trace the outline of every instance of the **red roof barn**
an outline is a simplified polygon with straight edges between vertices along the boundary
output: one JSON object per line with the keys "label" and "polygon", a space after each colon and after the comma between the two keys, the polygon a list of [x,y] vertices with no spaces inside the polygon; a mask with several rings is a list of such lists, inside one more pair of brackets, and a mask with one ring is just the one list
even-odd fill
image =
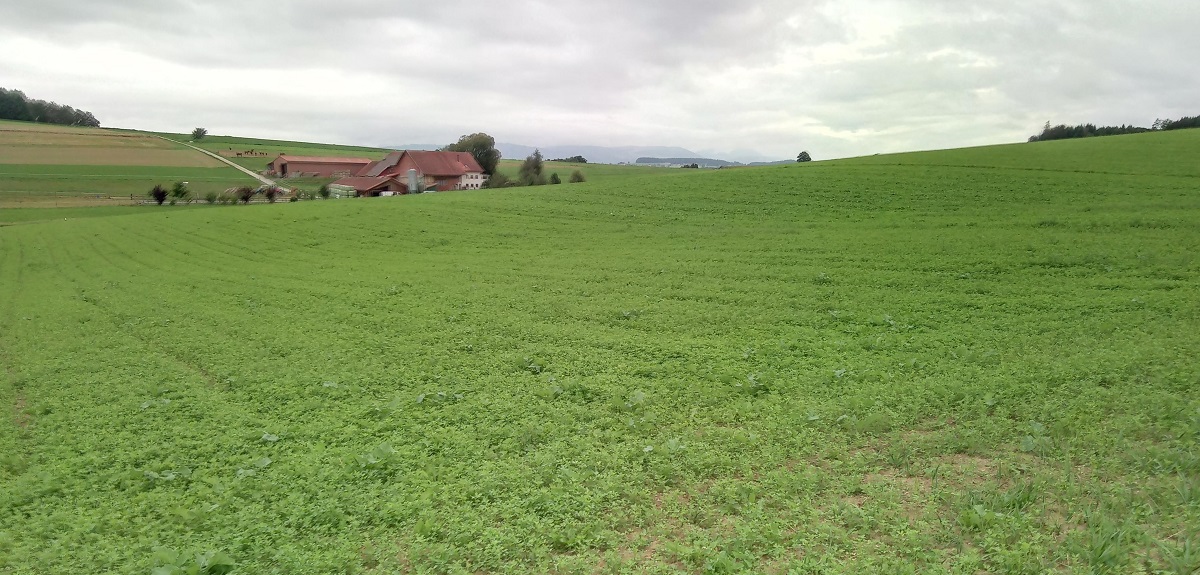
{"label": "red roof barn", "polygon": [[309,157],[281,154],[268,165],[269,172],[283,178],[301,176],[324,177],[352,176],[371,163],[371,159],[361,158],[323,157]]}
{"label": "red roof barn", "polygon": [[362,177],[374,177],[391,176],[407,183],[408,170],[416,170],[421,185],[426,189],[435,189],[440,191],[466,189],[480,189],[486,179],[482,168],[470,153],[464,152],[429,151],[405,151],[391,153],[379,162],[372,162],[360,170],[356,175]]}
{"label": "red roof barn", "polygon": [[387,176],[383,177],[349,177],[340,179],[333,183],[334,185],[345,186],[354,189],[357,196],[378,196],[384,192],[391,192],[399,194],[404,194],[408,193],[407,185],[393,177]]}
{"label": "red roof barn", "polygon": [[354,173],[354,178],[345,178],[335,181],[334,184],[356,187],[367,184],[367,179],[393,178],[408,186],[408,170],[415,169],[417,178],[422,190],[429,191],[464,190],[478,190],[483,186],[487,177],[474,156],[465,151],[427,151],[410,150],[392,152],[378,162],[368,162]]}

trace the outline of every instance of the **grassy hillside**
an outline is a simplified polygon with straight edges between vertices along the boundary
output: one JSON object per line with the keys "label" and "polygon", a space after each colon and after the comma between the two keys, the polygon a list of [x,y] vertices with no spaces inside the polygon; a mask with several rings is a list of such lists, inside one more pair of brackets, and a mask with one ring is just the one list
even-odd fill
{"label": "grassy hillside", "polygon": [[[209,157],[162,138],[195,145],[253,171],[260,172],[280,153],[314,156],[381,158],[392,151],[386,149],[227,136],[210,136],[193,143],[189,134],[161,133],[91,128],[77,128],[22,122],[0,121],[0,208],[108,206],[142,201],[155,184],[169,185],[177,181],[188,182],[196,197],[242,185],[257,185],[255,180]],[[648,173],[646,168],[623,166],[559,164],[547,161],[547,171],[559,171],[565,183],[573,170],[580,169],[590,179],[608,179]],[[286,181],[289,186],[314,192],[333,178],[301,178]],[[515,178],[520,164],[518,159],[501,163],[501,170]]]}
{"label": "grassy hillside", "polygon": [[140,201],[155,184],[169,185],[176,181],[186,181],[194,192],[200,195],[254,182],[251,178],[209,157],[184,147],[144,133],[93,128],[77,128],[22,122],[0,121],[0,208],[127,204],[133,195]]}
{"label": "grassy hillside", "polygon": [[1105,137],[1093,140],[1083,139],[1002,145],[951,150],[870,156],[819,163],[823,165],[929,165],[980,168],[1020,169],[1094,173],[1200,177],[1200,162],[1194,161],[1192,157],[1200,146],[1200,130],[1170,131]]}
{"label": "grassy hillside", "polygon": [[[12,408],[0,411],[0,568],[13,573],[118,572],[232,563],[236,573],[1043,573],[1191,573],[1200,532],[1200,221],[1196,177],[1162,174],[1160,164],[1127,163],[1123,174],[1104,169],[1134,156],[1110,138],[904,156],[774,168],[654,173],[575,185],[327,202],[174,210],[0,227],[0,399]],[[1200,146],[1187,139],[1154,142],[1184,163]]]}

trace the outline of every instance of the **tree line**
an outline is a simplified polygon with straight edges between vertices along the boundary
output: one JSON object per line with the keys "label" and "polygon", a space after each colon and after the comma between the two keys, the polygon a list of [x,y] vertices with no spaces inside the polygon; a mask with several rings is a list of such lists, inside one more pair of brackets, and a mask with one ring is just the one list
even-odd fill
{"label": "tree line", "polygon": [[1113,126],[1097,126],[1091,123],[1072,126],[1062,124],[1053,126],[1047,121],[1041,133],[1030,137],[1028,141],[1032,142],[1091,137],[1129,134],[1200,127],[1200,116],[1182,117],[1178,120],[1162,119],[1156,119],[1150,128],[1129,125]]}
{"label": "tree line", "polygon": [[[498,188],[518,186],[531,186],[563,183],[558,173],[552,173],[547,176],[544,172],[543,157],[539,149],[527,157],[520,168],[518,178],[513,179],[497,171],[497,166],[502,154],[495,146],[495,139],[484,132],[461,136],[457,142],[444,146],[439,150],[471,153],[488,177],[484,184],[484,188]],[[574,170],[568,179],[572,183],[584,182],[586,178],[581,170]],[[582,156],[574,156],[566,159],[550,161],[567,161],[575,163],[588,163]]]}
{"label": "tree line", "polygon": [[76,126],[99,127],[100,123],[92,113],[68,106],[27,97],[21,90],[11,90],[0,87],[0,119],[26,121],[50,124]]}

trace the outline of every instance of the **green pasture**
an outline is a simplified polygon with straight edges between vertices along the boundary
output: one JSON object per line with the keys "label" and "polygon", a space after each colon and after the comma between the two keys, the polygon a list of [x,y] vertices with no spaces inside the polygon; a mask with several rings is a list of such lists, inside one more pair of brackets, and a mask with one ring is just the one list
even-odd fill
{"label": "green pasture", "polygon": [[975,148],[869,156],[818,163],[824,166],[849,164],[864,165],[930,165],[955,167],[1061,171],[1112,174],[1127,174],[1200,177],[1200,162],[1193,157],[1200,144],[1200,130],[1178,130],[1096,138],[988,146]]}
{"label": "green pasture", "polygon": [[[361,157],[372,159],[381,159],[393,150],[378,148],[337,145],[225,136],[207,136],[198,142],[193,142],[188,134],[159,133],[159,135],[191,144],[214,153],[254,150],[260,152],[267,152],[266,156],[228,158],[239,165],[258,172],[266,168],[267,164],[281,153],[306,156]],[[621,178],[633,175],[643,175],[653,173],[670,173],[665,169],[631,165],[579,164],[546,161],[545,168],[547,175],[556,171],[565,184],[568,180],[572,171],[579,169],[585,173],[585,177],[607,179],[613,177]],[[290,186],[313,190],[333,180],[316,178],[298,178],[286,181]],[[499,171],[515,179],[524,158],[505,158],[500,161]]]}
{"label": "green pasture", "polygon": [[[186,206],[164,206],[120,205],[118,206],[97,206],[50,208],[45,207],[25,208],[6,208],[0,209],[0,225],[48,221],[53,220],[72,220],[82,218],[93,218],[141,214],[148,214],[148,210],[161,209],[181,210]],[[199,203],[191,207],[199,207]]]}
{"label": "green pasture", "polygon": [[281,154],[309,156],[356,157],[375,159],[381,159],[393,150],[378,148],[325,144],[229,136],[207,136],[199,141],[191,141],[191,134],[157,133],[159,135],[181,142],[187,143],[214,153],[246,152],[251,150],[267,154],[263,156],[243,157],[225,157],[235,163],[256,172],[260,172],[266,168],[267,164]]}
{"label": "green pasture", "polygon": [[754,169],[634,171],[581,184],[348,200],[142,211],[136,214],[0,226],[0,548],[0,571],[8,573],[1065,573],[1194,573],[1200,539],[1200,179],[1162,166],[1187,163],[1200,149],[1194,137],[1127,147],[1122,137]]}
{"label": "green pasture", "polygon": [[210,168],[119,166],[88,166],[26,165],[0,164],[0,204],[11,205],[26,200],[47,200],[52,197],[68,199],[83,196],[96,196],[101,198],[133,196],[142,200],[154,185],[159,184],[169,187],[176,181],[186,181],[194,196],[201,198],[208,192],[220,192],[232,187],[255,184],[255,180],[230,167]]}
{"label": "green pasture", "polygon": [[[682,170],[652,167],[628,165],[598,164],[582,164],[545,161],[543,167],[547,178],[553,173],[558,173],[564,185],[568,183],[571,173],[576,170],[582,171],[589,182],[603,182],[613,179],[622,179],[633,176],[664,175],[681,175]],[[519,174],[519,169],[525,158],[517,159],[502,159],[498,166],[498,171],[515,180]]]}

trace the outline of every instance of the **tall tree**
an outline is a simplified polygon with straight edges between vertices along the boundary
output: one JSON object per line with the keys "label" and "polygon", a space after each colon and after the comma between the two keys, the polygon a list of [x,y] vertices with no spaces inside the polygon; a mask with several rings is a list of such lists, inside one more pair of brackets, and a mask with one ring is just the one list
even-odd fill
{"label": "tall tree", "polygon": [[466,152],[471,153],[486,174],[490,175],[495,173],[498,162],[501,157],[501,152],[495,148],[495,139],[489,135],[483,132],[461,136],[458,141],[445,147],[444,151]]}
{"label": "tall tree", "polygon": [[99,127],[100,123],[90,112],[79,110],[52,102],[28,98],[24,93],[18,90],[7,90],[0,87],[0,119],[28,121],[53,124],[94,127]]}
{"label": "tall tree", "polygon": [[543,157],[540,150],[535,150],[534,154],[528,156],[522,164],[519,170],[519,178],[522,184],[527,186],[538,185],[543,185],[547,183],[546,178],[543,173],[544,165]]}
{"label": "tall tree", "polygon": [[207,136],[208,132],[206,128],[198,127],[193,130],[192,135],[192,140],[197,141],[201,140]]}
{"label": "tall tree", "polygon": [[802,151],[797,157],[797,162],[808,162],[812,160],[810,154],[806,151]]}

